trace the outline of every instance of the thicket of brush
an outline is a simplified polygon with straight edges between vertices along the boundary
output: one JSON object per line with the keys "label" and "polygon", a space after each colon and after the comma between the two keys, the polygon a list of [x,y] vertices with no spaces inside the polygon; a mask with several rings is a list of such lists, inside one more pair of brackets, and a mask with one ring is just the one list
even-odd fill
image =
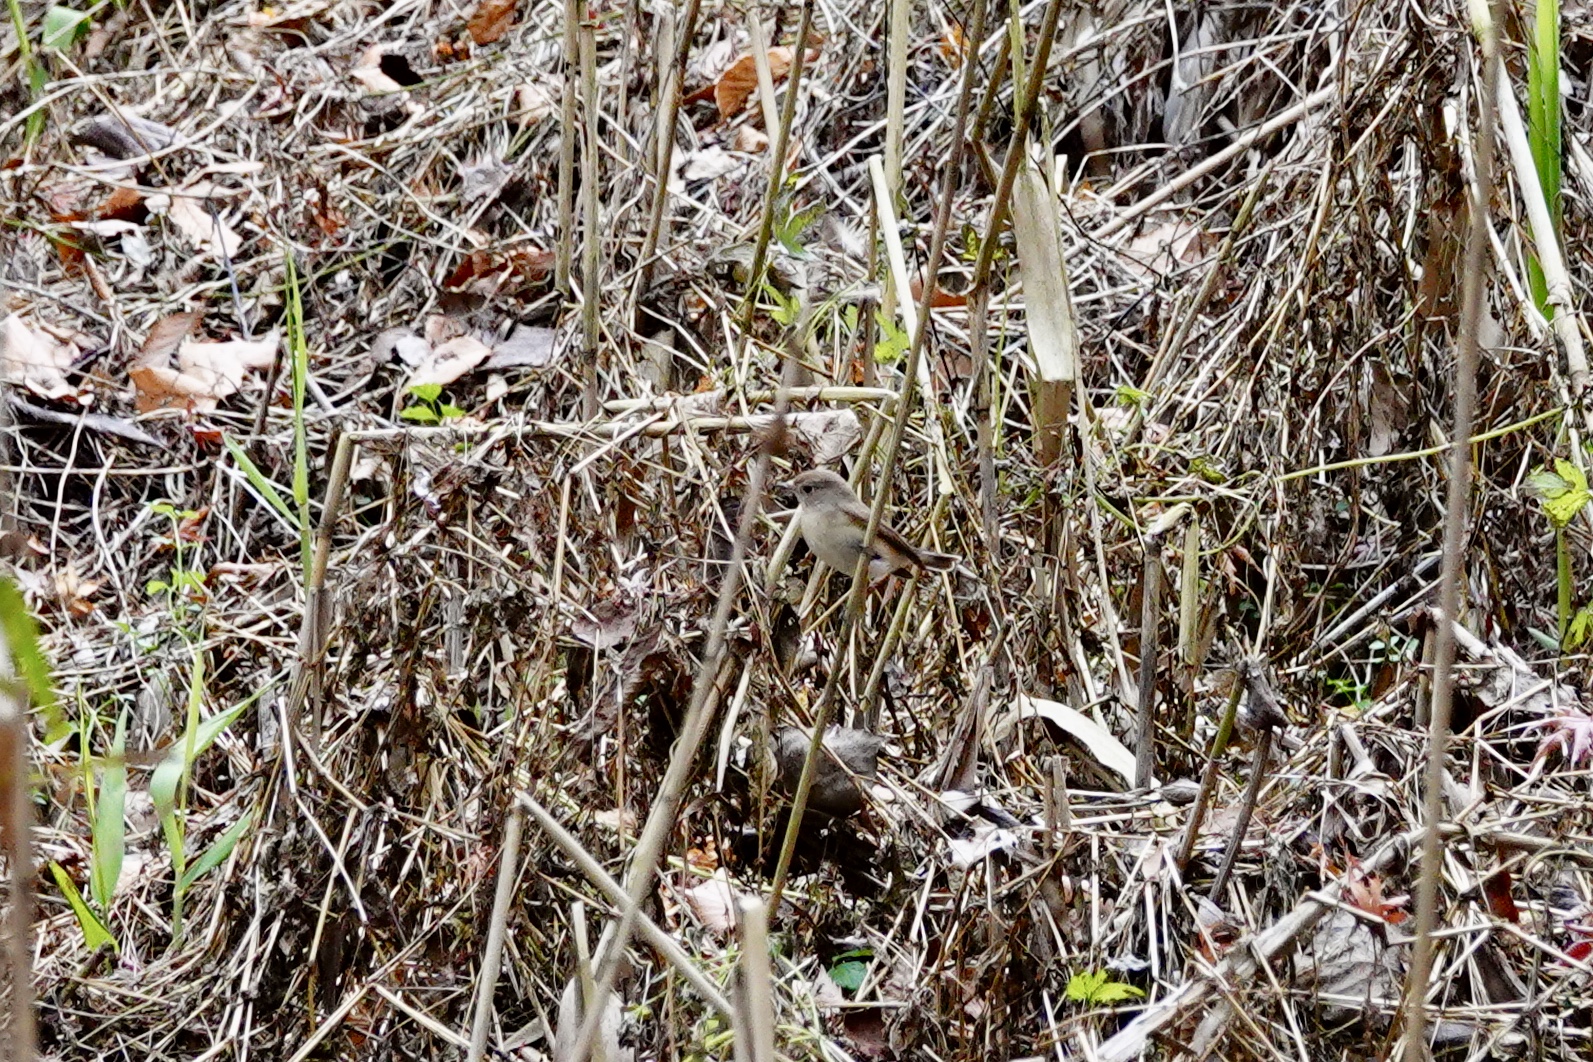
{"label": "thicket of brush", "polygon": [[[8,879],[36,891],[32,954],[40,1058],[454,1058],[476,1036],[493,1058],[569,1057],[584,996],[613,966],[618,1005],[596,1041],[608,1058],[882,1058],[1381,1057],[1401,1034],[1415,885],[1466,242],[1475,188],[1488,196],[1475,428],[1427,1035],[1454,1058],[1587,1057],[1593,925],[1588,784],[1593,722],[1582,701],[1589,579],[1582,321],[1593,21],[1504,4],[1502,94],[1494,177],[1475,172],[1484,71],[1465,4],[818,3],[757,9],[723,3],[197,4],[102,6],[85,19],[14,0],[0,97],[6,566],[38,621],[58,700],[28,730],[28,774],[7,784],[36,817],[36,871]],[[812,577],[773,485],[818,463],[848,471],[908,538],[963,558],[957,571],[850,592],[841,575]],[[748,972],[736,904],[775,886],[794,778],[821,704],[861,781],[823,770],[808,814],[770,918],[772,981]],[[679,954],[645,931],[611,947],[615,911],[581,852],[629,887]],[[1561,265],[1528,217],[1539,202],[1560,227]],[[660,873],[633,857],[655,811]],[[502,964],[488,1009],[477,1007],[483,967]],[[1235,739],[1206,765],[1236,706]]]}

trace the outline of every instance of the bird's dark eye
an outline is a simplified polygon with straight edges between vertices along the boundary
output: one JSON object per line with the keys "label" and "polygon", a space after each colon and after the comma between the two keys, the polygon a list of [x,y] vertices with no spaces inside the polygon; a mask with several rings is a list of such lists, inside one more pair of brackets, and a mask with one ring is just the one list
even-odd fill
{"label": "bird's dark eye", "polygon": [[800,488],[803,494],[810,494],[812,489],[811,485],[805,485]]}

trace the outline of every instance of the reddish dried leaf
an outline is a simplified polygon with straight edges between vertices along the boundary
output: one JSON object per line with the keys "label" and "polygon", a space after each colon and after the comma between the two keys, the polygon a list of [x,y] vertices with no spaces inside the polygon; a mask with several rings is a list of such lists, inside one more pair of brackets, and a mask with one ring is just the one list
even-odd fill
{"label": "reddish dried leaf", "polygon": [[205,506],[183,518],[179,523],[177,529],[177,537],[184,542],[192,543],[203,541],[204,537],[201,528],[210,511],[210,506]]}
{"label": "reddish dried leaf", "polygon": [[1384,897],[1382,880],[1378,876],[1363,869],[1359,861],[1351,857],[1348,867],[1348,881],[1345,888],[1345,897],[1352,906],[1381,919],[1392,925],[1398,925],[1410,916],[1402,909],[1408,901],[1408,896]]}
{"label": "reddish dried leaf", "polygon": [[1483,878],[1481,886],[1489,910],[1494,916],[1512,923],[1520,923],[1520,913],[1512,898],[1512,877],[1508,869],[1499,869]]}
{"label": "reddish dried leaf", "polygon": [[1586,961],[1593,956],[1593,941],[1576,941],[1564,950],[1569,957],[1578,961]]}
{"label": "reddish dried leaf", "polygon": [[468,22],[467,27],[471,37],[477,45],[484,45],[492,43],[504,36],[513,24],[517,0],[482,0]]}
{"label": "reddish dried leaf", "polygon": [[[931,309],[964,307],[967,302],[967,294],[948,291],[943,282],[936,282],[930,304]],[[922,298],[924,279],[922,270],[911,278],[910,285],[911,298],[918,304]]]}
{"label": "reddish dried leaf", "polygon": [[[757,90],[758,82],[755,58],[750,54],[741,57],[731,64],[716,83],[713,90],[714,99],[722,121],[726,120],[740,112],[753,92]],[[793,49],[786,47],[777,47],[769,50],[767,56],[772,80],[777,82],[788,73],[793,57]]]}
{"label": "reddish dried leaf", "polygon": [[147,210],[144,205],[142,193],[132,187],[116,187],[99,206],[95,212],[99,218],[107,220],[118,220],[142,223],[147,217]]}

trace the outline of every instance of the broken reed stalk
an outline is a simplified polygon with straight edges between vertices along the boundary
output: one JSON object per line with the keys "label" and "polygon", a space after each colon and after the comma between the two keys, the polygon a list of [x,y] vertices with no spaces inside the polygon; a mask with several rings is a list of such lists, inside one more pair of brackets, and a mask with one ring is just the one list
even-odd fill
{"label": "broken reed stalk", "polygon": [[[1495,95],[1500,123],[1517,177],[1515,184],[1530,220],[1530,233],[1547,289],[1549,303],[1555,311],[1550,324],[1566,356],[1570,397],[1574,405],[1581,405],[1584,431],[1593,432],[1593,411],[1581,404],[1589,386],[1589,368],[1573,297],[1573,288],[1559,238],[1536,169],[1526,131],[1523,126],[1513,88],[1507,78],[1500,77]],[[1549,371],[1557,373],[1558,365],[1551,358]]]}
{"label": "broken reed stalk", "polygon": [[599,141],[600,102],[598,94],[595,30],[586,0],[579,0],[582,16],[578,26],[582,95],[584,107],[584,148],[582,154],[582,204],[583,226],[581,301],[584,350],[581,369],[583,377],[582,414],[587,419],[594,419],[599,413],[600,360],[602,352],[599,289],[599,273],[603,234],[599,188],[602,178],[602,158]]}
{"label": "broken reed stalk", "polygon": [[564,81],[561,107],[560,150],[558,174],[558,236],[555,248],[555,288],[565,299],[570,296],[574,233],[574,164],[576,148],[575,138],[577,103],[577,72],[580,66],[577,28],[581,19],[582,0],[564,0],[564,34],[563,49]]}
{"label": "broken reed stalk", "polygon": [[507,920],[520,860],[520,846],[525,812],[518,802],[511,802],[504,829],[492,911],[477,986],[477,995],[467,1062],[479,1062],[484,1056],[492,1009],[493,996],[498,979]]}
{"label": "broken reed stalk", "polygon": [[[601,1025],[602,1013],[606,1008],[607,992],[600,993],[594,980],[585,913],[585,902],[576,899],[571,906],[571,922],[576,951],[576,968],[575,975],[579,988],[584,1025]],[[577,1051],[574,1058],[584,1060],[589,1059],[593,1062],[607,1062],[607,1054],[600,1037],[585,1048]]]}
{"label": "broken reed stalk", "polygon": [[1266,764],[1271,750],[1273,732],[1271,726],[1263,726],[1257,736],[1252,758],[1250,775],[1222,861],[1208,891],[1208,898],[1221,907],[1221,897],[1246,835],[1264,777]]}
{"label": "broken reed stalk", "polygon": [[32,982],[32,937],[34,861],[32,847],[33,809],[29,781],[27,696],[22,682],[12,671],[13,650],[8,641],[4,626],[0,624],[0,847],[10,874],[3,954],[9,986],[8,1021],[3,1042],[9,1046],[3,1057],[21,1062],[31,1062],[36,1057],[37,1041]]}
{"label": "broken reed stalk", "polygon": [[649,223],[639,259],[641,265],[632,301],[638,301],[651,287],[657,252],[668,226],[669,175],[672,168],[675,143],[674,133],[679,113],[680,95],[701,0],[687,0],[685,11],[678,27],[671,26],[673,50],[662,44],[668,34],[660,33],[660,56],[669,55],[672,63],[667,69],[661,69],[658,76],[661,84],[658,121],[656,127],[654,186]]}
{"label": "broken reed stalk", "polygon": [[775,215],[784,180],[786,157],[805,65],[806,45],[812,22],[814,0],[804,0],[778,126],[772,137],[769,179],[756,243],[738,323],[741,338],[739,342],[744,346],[751,329],[753,314],[763,283],[773,231]]}
{"label": "broken reed stalk", "polygon": [[1175,864],[1182,874],[1192,856],[1202,822],[1215,790],[1220,769],[1220,758],[1232,737],[1240,699],[1245,688],[1236,673],[1229,699],[1212,741],[1196,799],[1191,807],[1184,832],[1175,856]]}
{"label": "broken reed stalk", "polygon": [[746,20],[750,47],[756,74],[759,101],[765,124],[765,131],[771,145],[776,137],[780,123],[779,113],[777,109],[773,76],[768,56],[769,44],[764,32],[762,23],[754,7],[748,9]]}
{"label": "broken reed stalk", "polygon": [[[1019,169],[1026,156],[1026,139],[1044,83],[1044,77],[1056,31],[1062,0],[1048,0],[1039,34],[1036,53],[1019,102],[1013,130],[999,183],[992,201],[989,221],[969,283],[969,291],[975,291],[986,285],[993,266],[995,249],[998,244],[1001,227],[1006,218],[1013,186]],[[976,45],[971,50],[976,56],[978,49]],[[960,141],[953,149],[960,149]]]}
{"label": "broken reed stalk", "polygon": [[1135,788],[1148,789],[1152,783],[1155,759],[1155,680],[1158,655],[1159,613],[1162,581],[1161,540],[1159,535],[1146,535],[1144,547],[1140,641],[1139,698],[1137,723]]}
{"label": "broken reed stalk", "polygon": [[[886,185],[893,197],[900,193],[902,185],[902,150],[905,122],[905,104],[908,67],[908,49],[911,14],[911,0],[888,0],[887,57],[887,98],[884,155]],[[897,295],[902,299],[909,298],[905,290]]]}
{"label": "broken reed stalk", "polygon": [[991,417],[995,386],[987,324],[989,295],[988,286],[972,290],[969,300],[969,330],[972,347],[972,375],[977,384],[972,410],[976,430],[979,511],[985,549],[993,557],[1000,557],[999,525],[996,508],[997,477],[994,454],[996,424]]}
{"label": "broken reed stalk", "polygon": [[[1404,1059],[1413,1062],[1427,1058],[1425,1001],[1435,949],[1443,787],[1452,702],[1455,647],[1454,623],[1459,617],[1460,584],[1464,574],[1463,542],[1471,479],[1471,452],[1468,446],[1455,446],[1450,455],[1439,598],[1443,620],[1437,631],[1423,800],[1423,830],[1417,892],[1415,942],[1404,995]],[[1494,183],[1495,106],[1500,78],[1499,24],[1502,4],[1494,0],[1483,19],[1481,4],[1473,8],[1482,56],[1482,84],[1478,102],[1474,190],[1462,281],[1462,304],[1454,376],[1454,426],[1451,439],[1467,439],[1472,435],[1479,338],[1484,300],[1484,257],[1490,240],[1489,219]]]}
{"label": "broken reed stalk", "polygon": [[[899,454],[917,385],[935,286],[932,282],[925,282],[903,374],[901,389],[879,473],[879,486],[875,492],[847,600],[844,632],[837,646],[848,646],[867,594],[869,549],[881,524],[890,491],[889,484]],[[778,911],[827,728],[842,667],[836,659],[815,710],[809,745],[792,799],[790,813],[770,893],[769,909]],[[952,201],[959,183],[973,81],[979,66],[977,43],[968,49],[952,132],[952,152],[946,163],[926,268],[926,277],[937,276],[949,230]],[[894,214],[880,156],[872,156],[867,162],[875,190],[876,210],[887,238],[892,234],[887,219]],[[982,38],[988,0],[975,0],[970,36],[975,43]]]}
{"label": "broken reed stalk", "polygon": [[288,718],[296,724],[306,698],[311,704],[311,723],[307,739],[313,751],[317,746],[323,723],[323,701],[322,690],[323,666],[331,619],[331,597],[325,590],[333,535],[346,491],[354,453],[358,444],[357,433],[343,432],[338,435],[319,522],[313,539],[310,569],[299,641],[300,656],[288,703]]}
{"label": "broken reed stalk", "polygon": [[747,897],[739,901],[742,943],[741,971],[741,995],[736,1024],[736,1057],[750,1062],[776,1062],[775,1043],[775,1021],[768,933],[768,909],[758,897]]}

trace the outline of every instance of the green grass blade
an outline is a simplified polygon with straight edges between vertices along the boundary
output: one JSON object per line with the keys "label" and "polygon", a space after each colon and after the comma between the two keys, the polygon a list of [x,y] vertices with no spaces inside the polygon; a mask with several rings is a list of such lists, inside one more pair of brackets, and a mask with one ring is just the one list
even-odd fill
{"label": "green grass blade", "polygon": [[[1549,238],[1559,239],[1561,226],[1561,184],[1563,152],[1559,81],[1559,53],[1561,26],[1558,0],[1540,0],[1537,7],[1533,38],[1527,49],[1528,81],[1528,138],[1538,178],[1555,231]],[[1547,300],[1547,285],[1536,256],[1529,256],[1528,277],[1535,305],[1548,317],[1553,311]]]}
{"label": "green grass blade", "polygon": [[272,483],[255,464],[244,449],[231,436],[223,435],[223,442],[234,461],[257,492],[279,513],[287,520],[290,526],[297,527],[299,523],[298,517]]}
{"label": "green grass blade", "polygon": [[31,699],[44,719],[46,743],[53,743],[70,734],[72,727],[61,711],[55,692],[48,663],[40,647],[37,627],[16,585],[8,578],[0,578],[0,625],[12,657],[12,666],[25,683]]}
{"label": "green grass blade", "polygon": [[179,889],[184,892],[206,873],[218,865],[229,856],[239,840],[244,836],[253,823],[253,812],[246,814],[223,834],[219,839],[196,860],[179,881]]}
{"label": "green grass blade", "polygon": [[119,951],[116,940],[107,927],[89,907],[65,870],[54,860],[49,864],[54,879],[74,912],[84,933],[86,945],[92,952],[107,944]]}
{"label": "green grass blade", "polygon": [[121,872],[125,851],[125,810],[127,771],[125,757],[125,738],[127,715],[125,710],[118,720],[112,747],[104,768],[94,809],[92,828],[92,859],[90,889],[95,903],[100,910],[108,913]]}

